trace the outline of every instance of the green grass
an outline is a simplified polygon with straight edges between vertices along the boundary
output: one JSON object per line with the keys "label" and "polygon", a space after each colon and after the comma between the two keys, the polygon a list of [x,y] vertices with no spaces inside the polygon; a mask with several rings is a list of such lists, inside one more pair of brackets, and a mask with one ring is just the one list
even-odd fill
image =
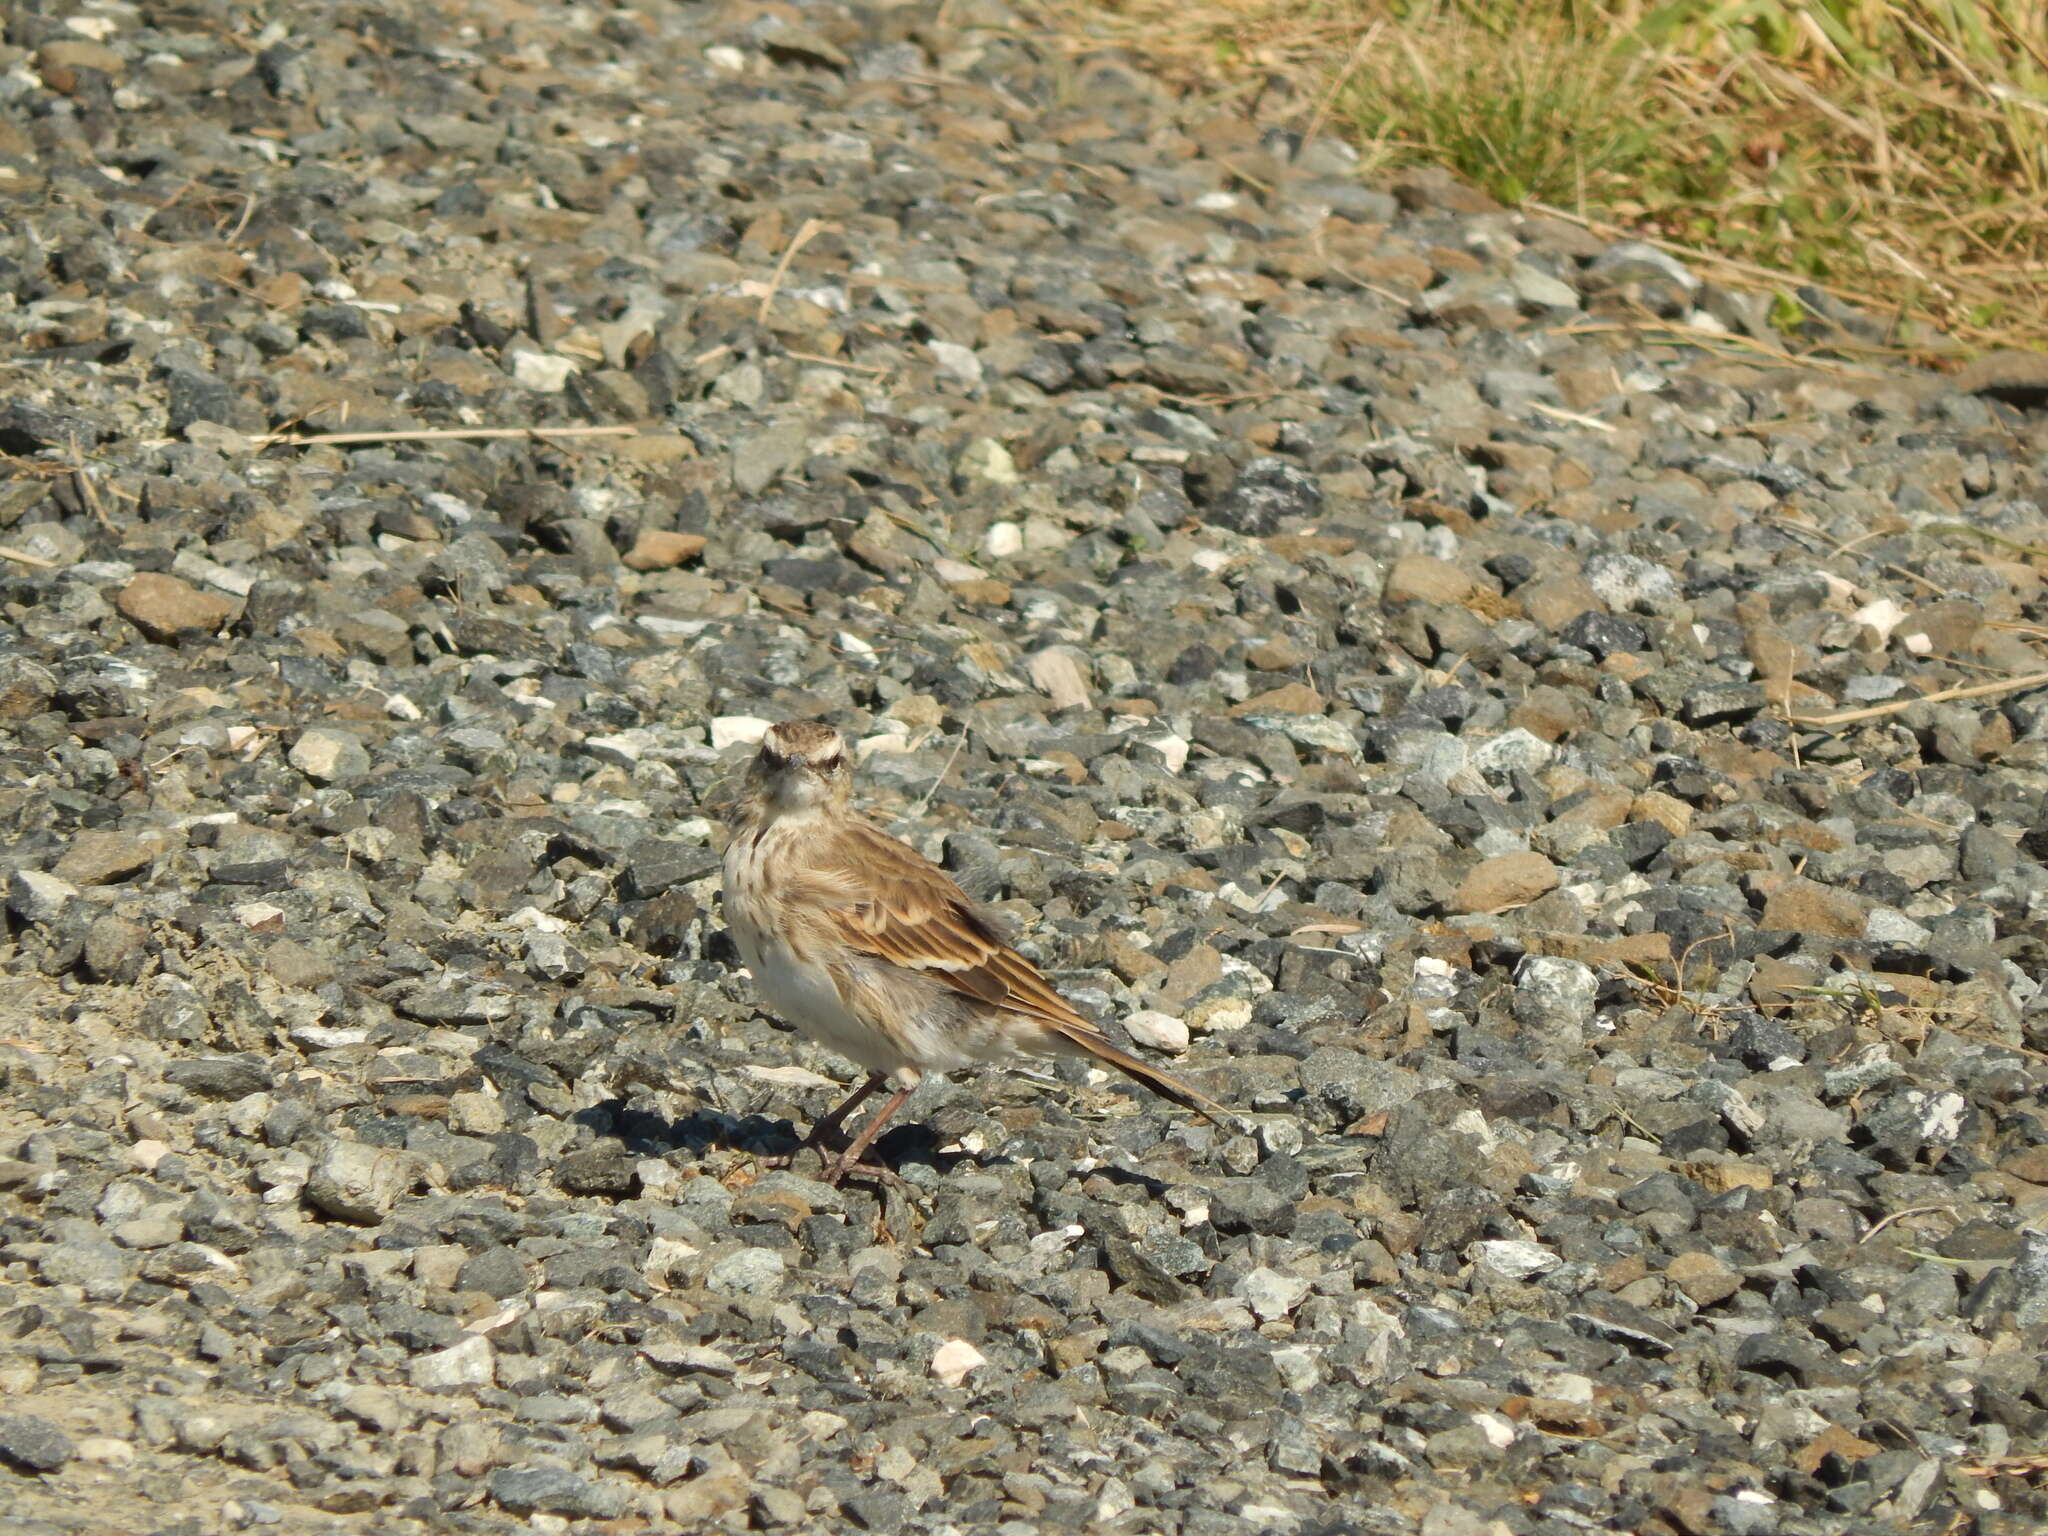
{"label": "green grass", "polygon": [[2048,0],[1557,0],[1533,6],[1509,0],[1242,0],[1203,7],[1160,0],[1053,0],[1074,30],[1131,44],[1225,97],[1282,76],[1296,83],[1308,122],[1346,133],[1377,162],[1442,164],[1510,204],[1539,204],[1658,237],[1693,252],[1720,277],[1779,289],[1814,281],[1882,317],[1926,317],[1971,347],[2048,345]]}
{"label": "green grass", "polygon": [[1647,72],[1635,50],[1582,38],[1563,24],[1512,31],[1485,20],[1457,18],[1438,35],[1394,31],[1384,54],[1347,80],[1338,97],[1338,112],[1356,136],[1398,159],[1442,163],[1504,201],[1583,202],[1589,187],[1619,186],[1646,172],[1658,157],[1658,135],[1627,104]]}

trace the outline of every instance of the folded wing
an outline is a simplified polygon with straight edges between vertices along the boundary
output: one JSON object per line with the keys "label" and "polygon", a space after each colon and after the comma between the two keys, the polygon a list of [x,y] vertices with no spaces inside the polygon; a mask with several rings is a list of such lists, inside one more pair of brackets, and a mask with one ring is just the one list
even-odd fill
{"label": "folded wing", "polygon": [[1221,1105],[1116,1047],[1094,1024],[1075,1010],[1027,959],[1010,946],[948,875],[910,848],[874,828],[862,825],[845,830],[843,843],[823,862],[849,898],[831,909],[835,934],[851,949],[925,975],[986,1004],[1029,1019],[1206,1118]]}

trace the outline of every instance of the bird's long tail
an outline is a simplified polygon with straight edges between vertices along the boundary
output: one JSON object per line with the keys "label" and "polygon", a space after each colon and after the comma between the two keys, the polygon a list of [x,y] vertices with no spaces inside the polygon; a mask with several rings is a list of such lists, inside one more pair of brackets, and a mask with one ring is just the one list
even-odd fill
{"label": "bird's long tail", "polygon": [[1196,1114],[1213,1124],[1221,1123],[1220,1117],[1230,1114],[1223,1105],[1146,1062],[1117,1047],[1096,1031],[1057,1023],[1050,1026],[1058,1037],[1083,1052],[1121,1071],[1160,1096]]}

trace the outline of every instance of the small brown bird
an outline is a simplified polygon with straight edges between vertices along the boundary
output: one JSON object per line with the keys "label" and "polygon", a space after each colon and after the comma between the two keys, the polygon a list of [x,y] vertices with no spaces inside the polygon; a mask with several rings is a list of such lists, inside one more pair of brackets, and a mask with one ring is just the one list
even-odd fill
{"label": "small brown bird", "polygon": [[851,769],[843,737],[821,721],[773,725],[765,735],[733,814],[723,870],[726,919],[764,1003],[811,1038],[868,1069],[869,1078],[813,1130],[808,1145],[834,1134],[857,1105],[887,1084],[896,1090],[826,1172],[834,1184],[855,1166],[884,1124],[928,1073],[1041,1055],[1093,1056],[1210,1121],[1223,1106],[1114,1045],[1064,999],[945,872],[850,809]]}

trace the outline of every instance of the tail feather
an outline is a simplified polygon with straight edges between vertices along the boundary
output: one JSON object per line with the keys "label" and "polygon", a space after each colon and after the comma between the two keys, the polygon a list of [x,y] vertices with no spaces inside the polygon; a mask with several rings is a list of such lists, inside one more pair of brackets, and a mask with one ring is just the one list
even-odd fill
{"label": "tail feather", "polygon": [[1222,1123],[1220,1118],[1229,1114],[1225,1106],[1146,1062],[1119,1048],[1095,1031],[1055,1025],[1052,1029],[1060,1038],[1108,1065],[1113,1066],[1160,1096],[1214,1124]]}

